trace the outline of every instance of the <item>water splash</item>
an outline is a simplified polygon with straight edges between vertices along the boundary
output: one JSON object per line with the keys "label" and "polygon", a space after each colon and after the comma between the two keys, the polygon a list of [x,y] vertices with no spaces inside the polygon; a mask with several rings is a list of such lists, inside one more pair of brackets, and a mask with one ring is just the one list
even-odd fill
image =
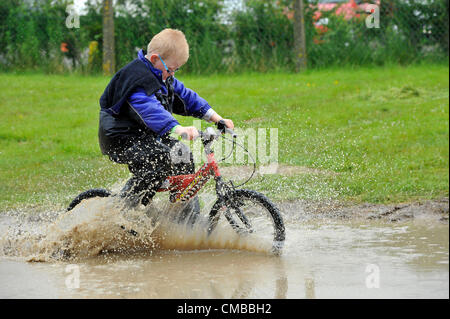
{"label": "water splash", "polygon": [[[262,252],[269,252],[271,247],[270,241],[265,241],[255,237],[243,237],[236,234],[229,225],[219,225],[212,234],[208,235],[207,230],[207,217],[203,212],[194,223],[190,223],[188,217],[181,223],[179,219],[180,213],[183,209],[185,204],[171,204],[164,200],[156,200],[147,207],[142,206],[134,209],[127,209],[124,205],[123,201],[116,197],[108,198],[93,198],[82,202],[69,212],[48,212],[42,213],[18,212],[2,215],[0,221],[0,226],[3,230],[0,239],[0,256],[16,257],[23,258],[28,261],[47,261],[70,260],[88,258],[107,253],[124,254],[129,254],[146,252],[151,253],[156,250],[237,249]],[[207,206],[201,210],[209,211]]]}

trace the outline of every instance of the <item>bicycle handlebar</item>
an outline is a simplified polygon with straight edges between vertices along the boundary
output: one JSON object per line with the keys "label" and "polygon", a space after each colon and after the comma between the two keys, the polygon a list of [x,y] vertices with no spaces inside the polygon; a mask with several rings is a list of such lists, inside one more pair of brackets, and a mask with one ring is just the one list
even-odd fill
{"label": "bicycle handlebar", "polygon": [[[207,131],[205,132],[198,130],[199,134],[197,138],[199,137],[203,139],[205,139],[203,138],[209,139],[212,137],[219,136],[219,134],[230,134],[233,138],[237,138],[237,134],[231,129],[227,127],[226,128],[225,121],[221,120],[217,123],[218,131],[216,132],[211,132],[211,130],[208,133],[208,129],[212,128],[208,128]],[[186,133],[182,133],[180,137],[184,140],[188,140],[188,134]]]}
{"label": "bicycle handlebar", "polygon": [[225,129],[225,133],[230,134],[233,138],[237,138],[237,134],[231,129],[227,128]]}
{"label": "bicycle handlebar", "polygon": [[236,138],[237,136],[237,134],[231,129],[227,127],[224,120],[223,119],[218,122],[217,123],[217,127],[219,131],[221,131],[222,134],[227,133],[231,135],[232,135],[233,138]]}

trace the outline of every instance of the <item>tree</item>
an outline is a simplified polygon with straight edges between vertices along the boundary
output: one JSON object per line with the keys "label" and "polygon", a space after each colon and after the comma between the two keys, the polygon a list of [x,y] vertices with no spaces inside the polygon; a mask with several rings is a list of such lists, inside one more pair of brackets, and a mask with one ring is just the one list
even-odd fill
{"label": "tree", "polygon": [[115,72],[115,53],[114,30],[114,17],[113,0],[103,0],[103,64],[103,73],[106,75],[113,75]]}
{"label": "tree", "polygon": [[306,46],[305,35],[304,10],[303,0],[294,0],[294,47],[295,53],[296,71],[298,72],[306,70],[307,66]]}

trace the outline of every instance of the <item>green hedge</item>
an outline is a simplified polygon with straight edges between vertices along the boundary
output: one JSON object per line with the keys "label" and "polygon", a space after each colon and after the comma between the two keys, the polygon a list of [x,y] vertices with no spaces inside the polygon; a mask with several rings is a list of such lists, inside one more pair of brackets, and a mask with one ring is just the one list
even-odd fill
{"label": "green hedge", "polygon": [[[182,72],[196,73],[256,71],[261,72],[277,70],[293,71],[295,67],[293,52],[293,24],[292,15],[293,1],[279,0],[248,0],[243,2],[243,7],[226,15],[228,2],[217,0],[119,0],[115,8],[116,65],[120,68],[135,57],[137,49],[145,47],[153,35],[167,27],[183,29],[190,44],[191,57]],[[323,13],[321,18],[326,19],[326,32],[321,32],[313,17],[317,9],[314,3],[305,1],[305,22],[308,65],[313,68],[337,65],[380,65],[388,63],[408,64],[425,59],[436,61],[448,61],[448,0],[383,0],[380,9],[380,29],[368,29],[365,24],[366,12],[358,12],[360,17],[347,20],[333,10]],[[80,28],[68,29],[65,24],[67,16],[66,8],[73,1],[65,0],[5,0],[0,2],[0,70],[37,70],[53,73],[67,72],[67,69],[84,73],[97,73],[101,71],[102,31],[101,0],[87,0],[87,13],[80,17]],[[69,52],[61,52],[62,42]],[[88,49],[91,44],[91,53],[88,58]],[[92,50],[96,43],[98,50]]]}

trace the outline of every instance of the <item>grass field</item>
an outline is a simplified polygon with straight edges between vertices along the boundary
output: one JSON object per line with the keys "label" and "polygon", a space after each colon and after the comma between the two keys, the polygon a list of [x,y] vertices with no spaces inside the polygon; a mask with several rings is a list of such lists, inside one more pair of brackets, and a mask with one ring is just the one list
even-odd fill
{"label": "grass field", "polygon": [[[253,179],[248,187],[260,190],[276,200],[301,198],[314,200],[337,199],[345,201],[399,202],[448,196],[449,182],[449,66],[423,65],[423,66],[320,70],[299,74],[272,74],[216,75],[205,77],[193,77],[180,74],[178,78],[205,98],[221,115],[233,119],[236,126],[243,128],[278,128],[278,159],[280,163],[309,169],[294,175],[267,175]],[[0,210],[32,205],[65,205],[80,191],[93,187],[110,187],[128,176],[127,168],[122,165],[113,164],[99,152],[97,138],[99,98],[109,80],[105,77],[61,76],[37,74],[0,74]],[[192,118],[178,117],[183,124],[192,125]]]}

